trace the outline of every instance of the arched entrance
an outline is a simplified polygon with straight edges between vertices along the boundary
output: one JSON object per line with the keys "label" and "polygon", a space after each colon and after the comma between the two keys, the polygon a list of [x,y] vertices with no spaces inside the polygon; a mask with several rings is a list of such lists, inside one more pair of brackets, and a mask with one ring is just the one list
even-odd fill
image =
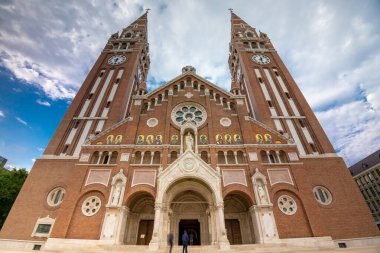
{"label": "arched entrance", "polygon": [[255,238],[251,215],[249,209],[252,205],[245,195],[242,193],[235,192],[227,195],[224,199],[224,212],[226,229],[227,233],[227,237],[231,245],[232,244],[250,244],[255,242]]}
{"label": "arched entrance", "polygon": [[211,219],[210,208],[214,203],[212,195],[211,189],[202,182],[194,179],[184,179],[174,184],[166,192],[164,200],[168,208],[168,233],[171,232],[174,236],[174,240],[178,245],[182,245],[181,237],[185,229],[190,237],[190,245],[207,245],[211,244],[212,232],[210,228]]}
{"label": "arched entrance", "polygon": [[140,245],[148,245],[151,239],[153,234],[154,216],[154,198],[150,194],[146,193],[140,193],[133,197],[129,205],[129,211],[124,242],[125,244]]}

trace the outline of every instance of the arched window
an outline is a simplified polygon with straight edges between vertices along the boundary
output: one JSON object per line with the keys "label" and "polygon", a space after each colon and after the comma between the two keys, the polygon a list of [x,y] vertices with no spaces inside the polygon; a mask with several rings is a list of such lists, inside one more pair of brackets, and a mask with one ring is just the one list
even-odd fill
{"label": "arched window", "polygon": [[226,162],[225,158],[224,153],[223,151],[218,151],[218,164],[225,164]]}
{"label": "arched window", "polygon": [[161,152],[157,151],[155,152],[154,153],[153,160],[153,164],[160,164],[160,153]]}
{"label": "arched window", "polygon": [[230,164],[236,164],[234,153],[233,151],[228,151],[227,154],[227,163]]}
{"label": "arched window", "polygon": [[214,99],[214,95],[213,90],[210,90],[210,99]]}
{"label": "arched window", "polygon": [[91,161],[90,163],[93,164],[97,164],[99,160],[99,152],[97,151],[95,151],[92,156]]}
{"label": "arched window", "polygon": [[147,112],[148,107],[148,103],[144,103],[144,105],[143,105],[141,110],[141,114],[146,114]]}
{"label": "arched window", "polygon": [[191,87],[191,80],[189,77],[186,81],[186,87]]}
{"label": "arched window", "polygon": [[270,163],[278,163],[277,155],[276,155],[275,151],[271,150],[269,154]]}
{"label": "arched window", "polygon": [[150,105],[150,109],[153,109],[155,106],[155,98],[152,98],[151,101]]}
{"label": "arched window", "polygon": [[268,157],[266,151],[262,150],[261,152],[260,150],[260,154],[262,162],[263,163],[269,163]]}
{"label": "arched window", "polygon": [[252,42],[251,45],[253,49],[257,49],[258,47],[257,43],[256,42]]}
{"label": "arched window", "polygon": [[[231,112],[232,114],[236,114],[237,113],[235,105],[235,103],[231,102],[230,105]],[[238,90],[235,91],[238,92]]]}
{"label": "arched window", "polygon": [[175,85],[173,87],[173,95],[178,95],[178,87],[179,86]]}
{"label": "arched window", "polygon": [[287,163],[288,161],[286,154],[283,150],[280,150],[279,153],[280,163]]}
{"label": "arched window", "polygon": [[199,82],[195,81],[193,83],[193,88],[197,90],[198,90],[198,83]]}
{"label": "arched window", "polygon": [[185,84],[182,80],[180,83],[180,89],[183,90],[185,89]]}
{"label": "arched window", "polygon": [[265,47],[264,43],[260,42],[259,45],[261,49],[265,49]]}
{"label": "arched window", "polygon": [[201,85],[200,88],[200,93],[201,95],[205,95],[205,89],[204,85]]}
{"label": "arched window", "polygon": [[245,154],[241,151],[237,151],[237,161],[239,164],[246,163],[244,155]]}
{"label": "arched window", "polygon": [[144,154],[143,159],[143,164],[151,164],[151,153],[150,151],[146,151]]}
{"label": "arched window", "polygon": [[108,151],[104,151],[106,152],[103,152],[101,161],[103,161],[100,163],[104,164],[108,164],[110,156],[109,158],[109,154]]}
{"label": "arched window", "polygon": [[119,152],[115,151],[113,152],[112,153],[110,159],[109,164],[116,164],[118,153]]}
{"label": "arched window", "polygon": [[161,104],[162,102],[162,98],[163,98],[162,94],[159,94],[158,97],[157,104]]}
{"label": "arched window", "polygon": [[225,98],[223,98],[222,102],[223,100],[223,108],[228,108],[227,99]]}
{"label": "arched window", "polygon": [[136,152],[135,153],[134,163],[136,164],[140,164],[141,162],[141,153],[142,152],[138,151]]}
{"label": "arched window", "polygon": [[164,99],[168,99],[168,97],[169,91],[167,90],[165,90],[164,97]]}
{"label": "arched window", "polygon": [[220,95],[218,94],[216,94],[216,103],[219,104],[221,103]]}
{"label": "arched window", "polygon": [[209,163],[208,159],[208,155],[207,151],[202,151],[201,154],[201,158],[204,162]]}
{"label": "arched window", "polygon": [[176,151],[172,151],[170,154],[170,163],[173,163],[177,158],[177,152]]}

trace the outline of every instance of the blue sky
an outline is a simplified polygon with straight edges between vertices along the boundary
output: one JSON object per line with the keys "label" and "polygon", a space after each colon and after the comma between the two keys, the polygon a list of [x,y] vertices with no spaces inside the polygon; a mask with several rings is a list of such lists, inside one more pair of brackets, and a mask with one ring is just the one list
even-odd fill
{"label": "blue sky", "polygon": [[148,20],[151,63],[149,75],[149,89],[153,89],[177,76],[185,65],[195,66],[198,74],[228,90],[231,81],[227,63],[230,34],[230,16],[227,9],[231,8],[250,25],[268,34],[272,42],[312,107],[338,153],[344,158],[347,164],[352,164],[380,148],[380,2],[375,0],[337,0],[333,1],[311,0],[256,1],[200,0],[189,1],[137,0],[104,1],[96,0],[71,1],[7,0],[0,3],[0,155],[9,159],[8,165],[30,169],[34,160],[41,155],[72,99],[100,53],[110,35],[128,25],[141,15],[146,7],[151,9]]}

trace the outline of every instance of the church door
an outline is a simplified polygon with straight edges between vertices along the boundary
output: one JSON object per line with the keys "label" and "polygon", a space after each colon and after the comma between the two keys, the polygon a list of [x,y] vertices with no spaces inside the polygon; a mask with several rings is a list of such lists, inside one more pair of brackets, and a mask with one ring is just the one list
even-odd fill
{"label": "church door", "polygon": [[240,226],[239,221],[236,219],[226,219],[225,221],[225,225],[227,232],[227,237],[231,245],[236,244],[242,244],[242,240]]}
{"label": "church door", "polygon": [[153,230],[154,220],[141,220],[139,224],[138,236],[137,241],[137,245],[149,245],[150,241],[151,241],[152,237]]}
{"label": "church door", "polygon": [[201,240],[200,235],[200,224],[198,220],[180,220],[179,227],[179,238],[178,245],[182,245],[182,236],[184,232],[184,230],[186,230],[189,236],[189,245],[200,245]]}

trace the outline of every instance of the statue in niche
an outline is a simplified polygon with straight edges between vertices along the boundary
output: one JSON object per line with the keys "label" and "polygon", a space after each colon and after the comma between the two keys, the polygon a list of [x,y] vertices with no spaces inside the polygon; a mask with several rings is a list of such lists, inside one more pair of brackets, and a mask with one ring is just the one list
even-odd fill
{"label": "statue in niche", "polygon": [[192,135],[190,133],[189,131],[185,138],[185,148],[186,152],[188,150],[193,150],[194,141]]}
{"label": "statue in niche", "polygon": [[258,182],[257,189],[258,194],[260,201],[261,204],[267,204],[268,202],[266,194],[262,183],[260,182]]}
{"label": "statue in niche", "polygon": [[118,205],[118,204],[120,200],[122,188],[122,181],[119,180],[116,184],[113,194],[111,204],[114,205]]}

